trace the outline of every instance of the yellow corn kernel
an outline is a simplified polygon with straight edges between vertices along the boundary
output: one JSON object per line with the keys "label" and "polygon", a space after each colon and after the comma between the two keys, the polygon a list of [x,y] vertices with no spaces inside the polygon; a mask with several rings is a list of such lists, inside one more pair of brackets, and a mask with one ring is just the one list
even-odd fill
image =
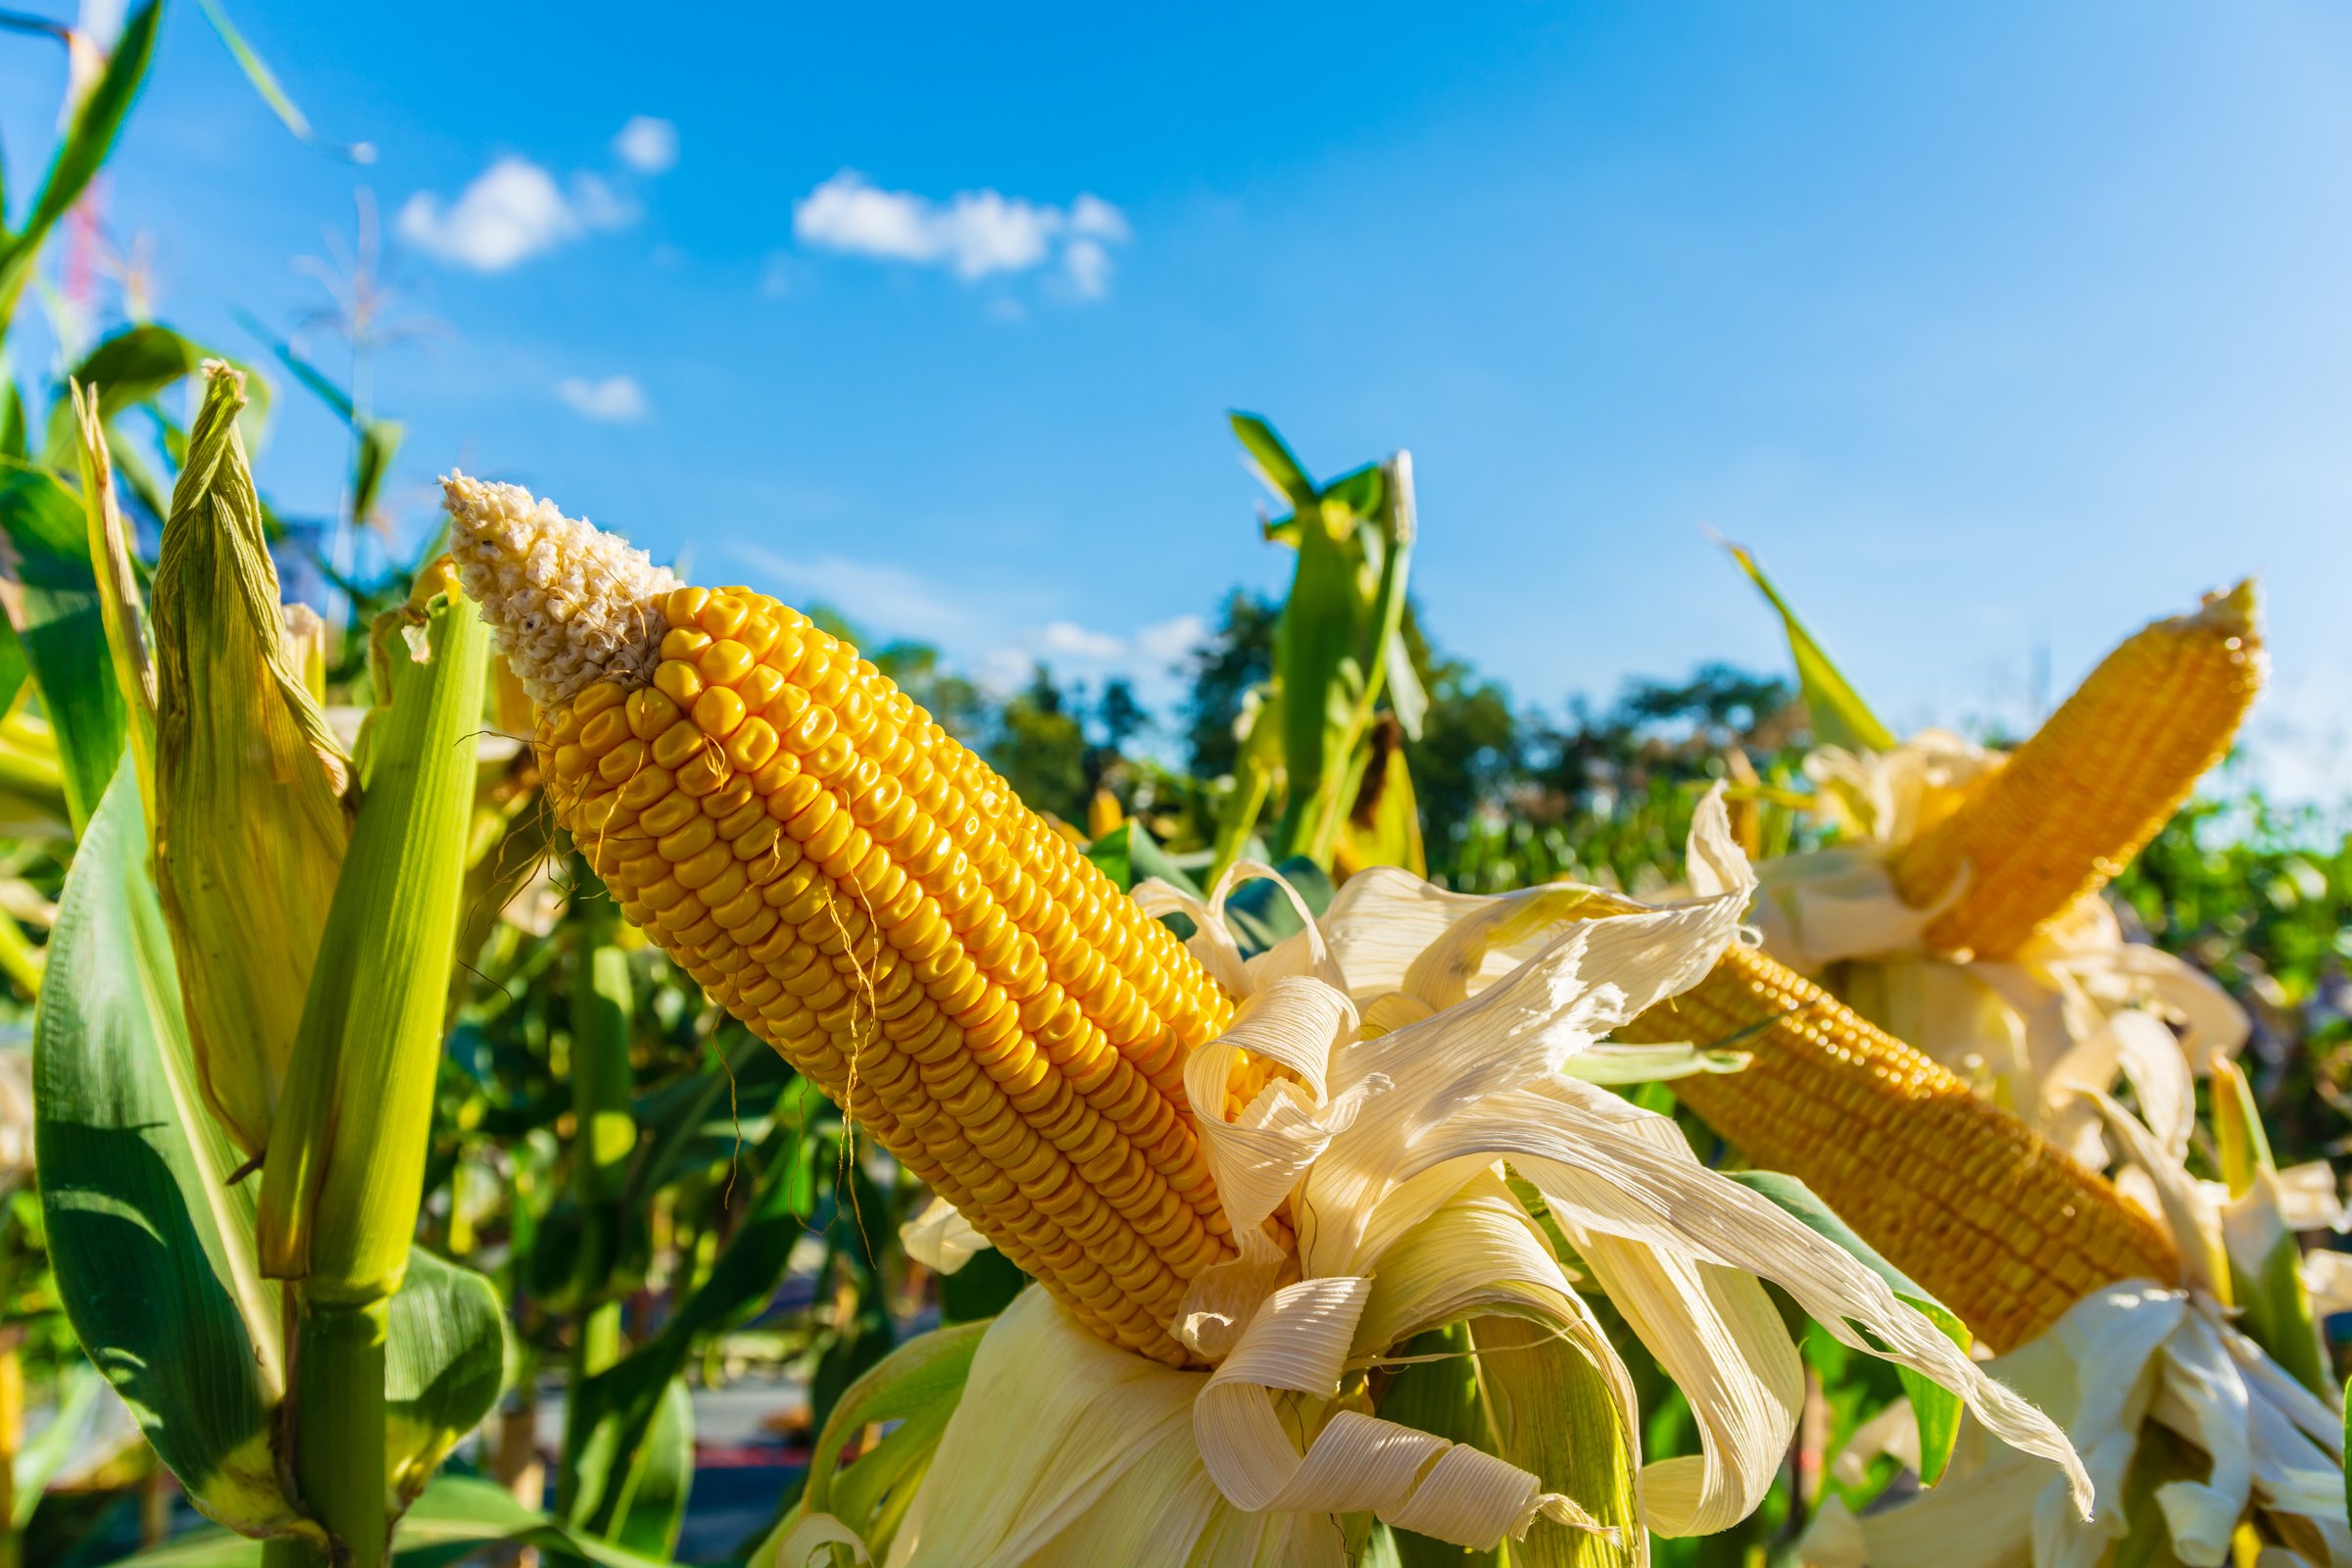
{"label": "yellow corn kernel", "polygon": [[1883,1255],[1948,1306],[1996,1351],[2034,1338],[2083,1296],[2116,1280],[2142,1276],[2173,1284],[2182,1266],[2172,1242],[2148,1217],[2019,1119],[1978,1098],[1966,1083],[1911,1047],[1882,1032],[1794,971],[1753,950],[1734,946],[1699,985],[1642,1014],[1616,1035],[1632,1043],[1690,1042],[1750,1053],[1752,1061],[1740,1073],[1687,1077],[1673,1086],[1683,1100],[1750,1161],[1802,1179]]}
{"label": "yellow corn kernel", "polygon": [[[983,764],[851,650],[762,594],[677,589],[662,605],[670,621],[646,683],[624,692],[603,682],[545,711],[540,734],[573,733],[583,760],[553,792],[559,819],[570,825],[625,802],[636,814],[629,841],[596,858],[623,908],[651,914],[656,934],[717,1000],[780,1050],[994,1242],[1106,1338],[1177,1365],[1187,1354],[1169,1332],[1188,1282],[1233,1248],[1182,1094],[1182,1055],[1224,1025],[1232,1004],[1170,932],[1132,904]],[[629,769],[616,777],[603,762],[625,751]]]}
{"label": "yellow corn kernel", "polygon": [[1901,896],[1917,907],[1952,899],[1924,932],[1930,948],[1986,958],[2006,957],[2123,869],[2182,804],[2199,778],[2225,755],[2266,673],[2253,584],[2247,580],[2229,593],[2209,595],[2198,612],[2151,623],[2113,651],[2055,713],[2000,765],[1978,780],[1955,810],[1918,834],[1888,865]]}

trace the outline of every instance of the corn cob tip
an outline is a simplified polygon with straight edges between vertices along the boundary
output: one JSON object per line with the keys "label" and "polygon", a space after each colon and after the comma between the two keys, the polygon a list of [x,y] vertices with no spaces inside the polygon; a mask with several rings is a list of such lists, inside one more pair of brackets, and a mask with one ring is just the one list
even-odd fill
{"label": "corn cob tip", "polygon": [[658,662],[661,639],[668,627],[661,599],[681,584],[669,570],[653,564],[646,553],[513,484],[485,483],[455,471],[443,478],[446,509],[453,524],[452,552],[460,562],[463,590],[479,605],[497,647],[529,696],[542,706],[561,703],[607,673],[644,678]]}
{"label": "corn cob tip", "polygon": [[2189,619],[2242,640],[2251,651],[2260,649],[2259,599],[2255,578],[2247,577],[2229,590],[2214,590],[2203,595],[2200,609]]}

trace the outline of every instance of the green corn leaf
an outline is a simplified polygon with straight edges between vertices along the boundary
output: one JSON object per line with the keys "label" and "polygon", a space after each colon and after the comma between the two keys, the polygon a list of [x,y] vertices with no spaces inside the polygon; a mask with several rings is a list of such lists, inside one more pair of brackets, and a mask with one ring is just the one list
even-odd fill
{"label": "green corn leaf", "polygon": [[1302,517],[1317,505],[1317,490],[1291,450],[1266,420],[1255,415],[1235,411],[1228,416],[1231,427],[1249,455],[1257,474],[1278,497],[1288,501]]}
{"label": "green corn leaf", "polygon": [[240,1157],[199,1102],[192,1050],[180,1018],[178,983],[156,891],[146,872],[147,837],[135,785],[123,768],[89,824],[61,900],[34,1024],[36,1143],[44,1219],[60,1297],[86,1353],[127,1402],[157,1452],[211,1516],[253,1534],[292,1527],[294,1510],[279,1490],[270,1445],[271,1414],[284,1387],[279,1288],[261,1276],[252,1244],[253,1187],[228,1181]]}
{"label": "green corn leaf", "polygon": [[1007,1257],[994,1247],[982,1248],[954,1272],[937,1280],[942,1323],[973,1322],[992,1318],[1006,1309],[1031,1280]]}
{"label": "green corn leaf", "polygon": [[161,14],[161,0],[149,0],[130,15],[101,76],[72,116],[45,179],[21,228],[0,243],[0,330],[4,330],[32,272],[34,261],[49,232],[78,199],[111,153],[151,64]]}
{"label": "green corn leaf", "polygon": [[328,375],[297,352],[290,343],[274,335],[256,318],[241,310],[233,313],[240,324],[252,335],[270,346],[272,353],[293,376],[329,407],[344,423],[356,426],[358,422],[357,411],[349,395]]}
{"label": "green corn leaf", "polygon": [[400,1287],[390,1302],[386,1359],[388,1483],[405,1505],[418,1497],[454,1446],[482,1422],[497,1402],[504,1381],[507,1356],[506,1316],[494,1286],[486,1277],[416,1248]]}
{"label": "green corn leaf", "polygon": [[690,1390],[683,1377],[673,1377],[664,1388],[637,1463],[628,1472],[624,1494],[616,1499],[609,1538],[623,1547],[665,1559],[674,1552],[685,1515],[694,1475],[694,1423]]}
{"label": "green corn leaf", "polygon": [[[1297,909],[1274,882],[1261,878],[1242,885],[1226,900],[1225,918],[1246,957],[1262,953],[1302,928]],[[1299,895],[1310,914],[1321,915],[1336,894],[1336,886],[1323,868],[1305,857],[1294,857],[1276,863],[1275,869]]]}
{"label": "green corn leaf", "polygon": [[1898,740],[1877,716],[1823,649],[1752,557],[1739,546],[1725,545],[1735,561],[1782,617],[1816,741],[1852,751],[1885,752],[1895,748]]}
{"label": "green corn leaf", "polygon": [[284,1090],[271,1124],[260,1209],[262,1266],[273,1278],[304,1279],[311,1300],[380,1300],[400,1284],[416,1216],[458,918],[475,774],[475,741],[488,660],[487,628],[461,597],[446,560],[426,569],[436,591],[421,611],[403,612],[428,656],[420,661],[407,648],[391,657],[391,702],[376,730],[368,785],[320,944]]}
{"label": "green corn leaf", "polygon": [[26,1440],[13,1464],[14,1507],[12,1515],[0,1524],[21,1532],[29,1524],[50,1483],[80,1455],[84,1445],[94,1439],[93,1420],[105,1411],[100,1399],[106,1388],[105,1379],[86,1361],[66,1366],[59,1374],[48,1423]]}
{"label": "green corn leaf", "polygon": [[[1350,784],[1360,774],[1363,749],[1386,684],[1405,611],[1407,568],[1416,526],[1409,454],[1354,470],[1319,490],[1270,425],[1256,416],[1234,414],[1231,423],[1263,479],[1295,507],[1291,517],[1267,530],[1298,553],[1293,582],[1274,633],[1272,688],[1281,698],[1256,714],[1253,730],[1275,729],[1285,797],[1274,840],[1276,853],[1329,864],[1353,799]],[[1268,779],[1251,769],[1236,808],[1253,818]],[[1231,819],[1220,826],[1217,865],[1230,862],[1230,842],[1250,824]],[[1404,700],[1417,729],[1424,702],[1417,682]]]}
{"label": "green corn leaf", "polygon": [[68,809],[76,834],[85,827],[124,750],[128,719],[110,653],[96,577],[89,559],[87,522],[79,499],[43,468],[0,459],[0,527],[16,557],[15,573],[21,592],[13,609],[15,634],[56,737]]}
{"label": "green corn leaf", "polygon": [[[200,373],[208,360],[226,359],[167,326],[147,322],[126,327],[96,344],[68,373],[68,380],[96,396],[100,421],[111,428],[122,413],[151,401],[181,382]],[[52,406],[46,437],[45,462],[59,470],[72,466],[79,443],[72,405],[62,400]],[[245,422],[249,433],[266,418],[270,401],[267,383],[247,370]]]}
{"label": "green corn leaf", "polygon": [[25,412],[21,393],[12,375],[8,374],[5,360],[0,358],[0,457],[22,461],[29,457]]}
{"label": "green corn leaf", "polygon": [[[1775,1171],[1727,1172],[1728,1177],[1754,1191],[1871,1269],[1900,1299],[1917,1310],[1964,1351],[1974,1338],[1954,1314],[1873,1250],[1800,1180]],[[1920,1442],[1922,1483],[1933,1487],[1941,1477],[1956,1444],[1963,1408],[1959,1396],[1907,1367],[1895,1369],[1912,1405]]]}
{"label": "green corn leaf", "polygon": [[374,162],[374,149],[369,143],[338,144],[319,137],[303,112],[293,101],[265,60],[256,52],[230,21],[218,0],[198,0],[199,7],[234,59],[250,85],[291,133],[304,144],[355,164],[366,165]]}
{"label": "green corn leaf", "polygon": [[173,497],[154,582],[158,683],[156,843],[165,907],[180,956],[185,1004],[206,1099],[247,1155],[258,1155],[269,1143],[351,832],[344,802],[349,766],[305,680],[286,656],[278,585],[238,428],[243,378],[226,369],[212,378]]}
{"label": "green corn leaf", "polygon": [[352,482],[352,521],[365,527],[373,519],[382,486],[405,434],[405,428],[399,421],[371,418],[361,425],[359,448],[355,456]]}
{"label": "green corn leaf", "polygon": [[[604,1568],[671,1568],[668,1564],[572,1529],[521,1503],[494,1483],[474,1477],[441,1476],[434,1481],[402,1519],[393,1539],[393,1561],[408,1568],[428,1568],[492,1556],[500,1548],[535,1548],[548,1557]],[[262,1545],[221,1531],[202,1531],[124,1560],[120,1568],[261,1568]]]}
{"label": "green corn leaf", "polygon": [[1086,855],[1122,892],[1130,892],[1143,881],[1156,878],[1198,898],[1201,894],[1197,884],[1169,858],[1140,821],[1131,817],[1088,846]]}
{"label": "green corn leaf", "polygon": [[709,1275],[654,1337],[578,1387],[567,1424],[564,1471],[571,1480],[564,1505],[566,1518],[609,1538],[618,1529],[651,1456],[648,1446],[661,1416],[661,1402],[701,1340],[732,1325],[766,1302],[788,1266],[792,1246],[807,1228],[808,1193],[801,1179],[802,1160],[791,1156],[790,1141],[811,1142],[789,1127],[771,1142],[778,1144],[747,1219],[728,1240]]}
{"label": "green corn leaf", "polygon": [[239,312],[238,320],[252,334],[270,345],[273,354],[299,381],[324,403],[358,436],[351,479],[351,517],[363,526],[372,518],[385,477],[405,436],[405,427],[396,420],[363,417],[351,396],[328,375],[247,314]]}

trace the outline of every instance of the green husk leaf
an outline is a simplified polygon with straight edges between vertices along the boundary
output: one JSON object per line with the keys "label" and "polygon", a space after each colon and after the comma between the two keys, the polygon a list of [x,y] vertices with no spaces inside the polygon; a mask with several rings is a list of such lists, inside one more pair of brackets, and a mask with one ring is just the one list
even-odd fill
{"label": "green husk leaf", "polygon": [[306,1280],[310,1299],[376,1300],[398,1289],[416,1221],[459,911],[475,774],[475,739],[488,658],[488,630],[458,591],[447,560],[428,567],[442,585],[424,610],[393,612],[421,626],[430,659],[419,662],[402,646],[390,657],[391,703],[378,727],[368,779],[313,973],[285,1087],[273,1119],[263,1174],[259,1236],[264,1268],[271,1277]]}
{"label": "green husk leaf", "polygon": [[127,741],[147,820],[155,822],[157,690],[155,669],[145,634],[145,612],[131,558],[127,534],[116,497],[106,439],[95,413],[78,384],[73,384],[71,401],[79,438],[76,447],[91,562],[111,663],[128,718]]}
{"label": "green husk leaf", "polygon": [[1641,1561],[1642,1523],[1638,1504],[1632,1435],[1622,1426],[1607,1379],[1581,1348],[1546,1324],[1520,1316],[1489,1315],[1470,1320],[1483,1395],[1498,1457],[1540,1476],[1575,1499],[1602,1524],[1620,1530],[1617,1544],[1539,1518],[1526,1538],[1509,1547],[1511,1568],[1624,1568]]}
{"label": "green husk leaf", "polygon": [[2299,1382],[2325,1398],[2333,1392],[2333,1380],[2325,1360],[2319,1329],[2301,1272],[2302,1251],[2291,1233],[2281,1232],[2262,1260],[2259,1272],[2243,1271],[2234,1257],[2230,1261],[2231,1298],[2241,1312],[2239,1328]]}
{"label": "green husk leaf", "polygon": [[2253,1188],[2260,1174],[2277,1168],[2250,1086],[2242,1071],[2230,1059],[2217,1055],[2212,1066],[2212,1121],[2219,1166],[2232,1199],[2242,1199]]}
{"label": "green husk leaf", "polygon": [[1816,741],[1856,752],[1886,752],[1896,747],[1896,737],[1878,717],[1815,639],[1752,556],[1740,546],[1726,544],[1726,550],[1782,617]]}
{"label": "green husk leaf", "polygon": [[237,424],[243,389],[239,373],[221,368],[212,377],[174,494],[154,583],[158,675],[156,853],[166,910],[180,956],[185,1004],[206,1099],[248,1157],[267,1147],[302,1021],[305,998],[352,832],[344,802],[349,765],[306,681],[287,657],[278,583]]}
{"label": "green husk leaf", "polygon": [[1365,773],[1377,768],[1377,774],[1355,786],[1355,806],[1340,827],[1337,862],[1349,871],[1372,865],[1396,865],[1420,877],[1428,874],[1416,795],[1407,761],[1400,723],[1375,726],[1362,766]]}
{"label": "green husk leaf", "polygon": [[[773,1561],[775,1548],[806,1515],[832,1513],[876,1550],[886,1549],[888,1528],[894,1528],[969,1378],[972,1360],[989,1324],[977,1322],[936,1330],[900,1345],[848,1387],[828,1417],[814,1446],[802,1497],[751,1558],[755,1562]],[[885,1474],[852,1484],[851,1478],[871,1459],[885,1458],[880,1447],[842,1471],[841,1452],[868,1424],[901,1421],[916,1428],[918,1437],[886,1460]]]}
{"label": "green husk leaf", "polygon": [[[1462,1321],[1427,1330],[1410,1339],[1398,1353],[1411,1361],[1396,1371],[1380,1400],[1380,1417],[1494,1454],[1499,1448],[1485,1398],[1469,1323]],[[1497,1568],[1502,1561],[1501,1548],[1483,1551],[1466,1548],[1401,1529],[1394,1529],[1396,1549],[1401,1568]]]}

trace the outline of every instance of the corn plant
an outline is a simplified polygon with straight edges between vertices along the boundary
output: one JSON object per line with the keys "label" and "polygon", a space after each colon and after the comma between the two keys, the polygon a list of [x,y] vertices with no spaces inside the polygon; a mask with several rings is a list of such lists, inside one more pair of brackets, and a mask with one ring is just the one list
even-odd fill
{"label": "corn plant", "polygon": [[1416,526],[1409,454],[1402,453],[1318,487],[1269,424],[1253,415],[1235,414],[1231,422],[1257,474],[1293,511],[1263,525],[1266,538],[1296,550],[1298,564],[1276,625],[1273,677],[1245,706],[1234,787],[1219,818],[1211,875],[1241,856],[1271,797],[1282,802],[1270,846],[1278,859],[1303,858],[1328,868],[1345,845],[1348,863],[1423,866],[1418,818],[1400,739],[1418,735],[1425,700],[1402,636],[1410,555]]}

